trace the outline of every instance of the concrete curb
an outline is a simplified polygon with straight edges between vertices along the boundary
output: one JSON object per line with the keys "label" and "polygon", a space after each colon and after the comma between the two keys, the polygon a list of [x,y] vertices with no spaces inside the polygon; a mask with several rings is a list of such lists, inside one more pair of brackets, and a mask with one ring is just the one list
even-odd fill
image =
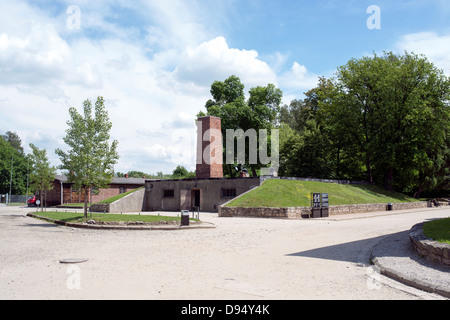
{"label": "concrete curb", "polygon": [[424,258],[419,256],[412,250],[408,232],[385,237],[373,249],[370,258],[372,264],[379,268],[379,272],[388,277],[404,284],[421,290],[430,293],[438,294],[450,299],[450,269],[428,261]]}
{"label": "concrete curb", "polygon": [[97,230],[122,230],[145,231],[177,231],[181,230],[204,229],[213,229],[217,226],[208,222],[196,223],[189,226],[171,225],[146,225],[138,226],[116,225],[100,225],[88,224],[72,223],[51,219],[30,213],[29,212],[26,216],[42,220],[62,226],[75,228]]}

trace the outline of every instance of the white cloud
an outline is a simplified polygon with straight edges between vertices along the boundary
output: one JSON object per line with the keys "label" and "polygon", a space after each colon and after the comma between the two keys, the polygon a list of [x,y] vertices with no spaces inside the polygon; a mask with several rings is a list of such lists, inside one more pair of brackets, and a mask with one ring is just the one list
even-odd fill
{"label": "white cloud", "polygon": [[440,69],[442,69],[447,76],[450,76],[450,34],[440,35],[434,32],[421,32],[419,33],[408,34],[401,37],[394,46],[394,50],[402,54],[404,51],[413,52],[417,54],[423,54]]}
{"label": "white cloud", "polygon": [[279,79],[280,85],[281,87],[286,89],[288,93],[297,92],[302,92],[308,90],[317,86],[319,76],[312,73],[304,66],[295,61],[290,69],[282,74]]}
{"label": "white cloud", "polygon": [[183,52],[178,67],[174,70],[174,75],[178,80],[192,82],[198,85],[207,86],[217,80],[222,81],[233,74],[239,77],[248,88],[259,85],[266,85],[270,83],[276,84],[277,80],[276,75],[266,62],[258,59],[258,52],[254,50],[242,50],[230,48],[224,37],[217,37],[211,40],[202,43],[198,46],[194,47],[189,46]]}
{"label": "white cloud", "polygon": [[[119,140],[119,153],[121,157],[115,171],[138,170],[153,173],[159,171],[170,172],[178,164],[184,164],[191,169],[195,163],[195,117],[210,97],[210,86],[214,80],[223,81],[231,75],[237,75],[246,86],[246,90],[259,85],[278,84],[278,78],[274,70],[260,58],[257,51],[231,48],[224,37],[216,36],[213,31],[205,27],[205,21],[212,21],[214,17],[206,18],[200,2],[195,2],[192,8],[183,2],[144,1],[139,7],[153,10],[147,14],[152,17],[150,43],[129,41],[126,35],[135,31],[106,22],[101,10],[108,12],[108,2],[96,3],[89,11],[90,2],[79,1],[82,12],[81,30],[74,33],[65,29],[65,10],[55,17],[17,0],[17,9],[10,8],[4,2],[0,4],[0,15],[9,22],[0,21],[0,87],[2,94],[0,101],[0,130],[17,131],[27,145],[31,142],[36,142],[48,149],[49,157],[54,158],[53,150],[60,147],[65,132],[69,106],[81,110],[83,100],[88,99],[94,102],[98,96],[104,96],[112,124],[112,138]],[[306,81],[311,75],[299,66],[295,65],[290,73],[285,75],[281,80]],[[89,37],[83,33],[85,28],[96,28],[111,33],[120,30],[116,37]],[[279,54],[277,66],[286,60]],[[149,49],[154,50],[149,56]]]}
{"label": "white cloud", "polygon": [[44,25],[33,23],[29,32],[25,37],[16,36],[5,33],[0,33],[0,82],[7,84],[26,83],[33,84],[45,82],[56,79],[60,79],[65,72],[66,65],[70,59],[70,50],[66,42],[59,37],[52,25]]}

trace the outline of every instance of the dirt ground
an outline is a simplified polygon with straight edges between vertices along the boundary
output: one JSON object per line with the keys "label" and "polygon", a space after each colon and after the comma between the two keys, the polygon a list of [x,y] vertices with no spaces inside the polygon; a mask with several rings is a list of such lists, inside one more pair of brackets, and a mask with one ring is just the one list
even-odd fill
{"label": "dirt ground", "polygon": [[[443,299],[441,297],[414,289],[377,274],[369,264],[371,249],[384,237],[408,230],[415,224],[429,219],[450,217],[450,209],[427,209],[404,211],[389,215],[385,213],[334,217],[328,219],[306,220],[251,219],[245,218],[220,218],[215,214],[202,212],[200,219],[216,224],[216,229],[198,229],[175,231],[111,231],[76,229],[52,225],[26,216],[33,209],[0,206],[0,299],[93,299],[250,300],[350,299],[391,300]],[[84,258],[89,260],[79,264],[61,264],[61,259]]]}

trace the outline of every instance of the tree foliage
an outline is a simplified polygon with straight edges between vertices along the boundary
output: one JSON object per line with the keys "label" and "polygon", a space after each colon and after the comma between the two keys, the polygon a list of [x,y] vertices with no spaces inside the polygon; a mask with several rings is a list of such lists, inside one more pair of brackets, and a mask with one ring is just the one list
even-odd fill
{"label": "tree foliage", "polygon": [[425,57],[410,53],[399,55],[384,53],[383,55],[350,60],[347,64],[338,68],[335,79],[320,79],[318,86],[307,93],[304,101],[293,101],[289,107],[285,106],[280,113],[280,119],[296,132],[284,143],[282,155],[285,165],[282,169],[288,174],[299,174],[324,175],[335,178],[362,179],[385,186],[387,189],[405,192],[417,191],[417,197],[422,192],[448,184],[450,152],[450,109],[449,105],[450,89],[450,80]]}
{"label": "tree foliage", "polygon": [[[15,133],[11,135],[11,132],[8,133],[0,137],[0,194],[9,194],[11,187],[12,194],[18,195],[22,195],[26,193],[27,171],[27,157],[24,155],[19,136]],[[11,182],[11,167],[12,169],[12,185]],[[9,139],[12,135],[15,139]]]}
{"label": "tree foliage", "polygon": [[[282,91],[271,84],[264,87],[258,86],[249,90],[249,97],[247,101],[244,92],[244,86],[238,77],[232,75],[224,81],[215,81],[211,86],[211,94],[213,99],[208,100],[205,106],[207,111],[207,115],[216,116],[222,118],[222,133],[225,140],[227,129],[242,129],[244,132],[250,129],[255,129],[257,134],[261,128],[268,130],[268,152],[270,152],[270,136],[271,130],[275,127],[282,97]],[[240,165],[237,160],[232,164],[227,163],[225,151],[224,153],[224,167],[225,175],[233,177],[237,175]],[[254,177],[258,171],[262,166],[261,162],[251,163],[247,157],[244,166],[252,171]],[[198,116],[204,116],[204,112],[200,112]],[[224,141],[224,149],[227,145]]]}
{"label": "tree foliage", "polygon": [[51,166],[47,156],[47,150],[41,150],[31,143],[30,148],[32,149],[32,153],[30,156],[30,174],[29,178],[30,182],[30,189],[32,192],[39,191],[40,193],[41,208],[43,208],[44,202],[44,195],[47,190],[52,190],[53,186],[53,182],[55,179],[56,171],[55,167]]}
{"label": "tree foliage", "polygon": [[89,192],[91,188],[105,188],[110,184],[114,176],[114,164],[116,164],[119,157],[117,151],[118,142],[115,139],[110,145],[110,131],[112,126],[102,97],[98,97],[94,110],[94,115],[91,101],[87,100],[83,103],[84,114],[80,114],[75,108],[69,108],[70,119],[67,123],[68,127],[64,141],[70,149],[66,152],[60,149],[54,151],[60,157],[62,164],[59,168],[65,170],[69,182],[74,184],[74,188],[79,189],[84,189],[85,193],[85,218],[87,218],[87,205]]}

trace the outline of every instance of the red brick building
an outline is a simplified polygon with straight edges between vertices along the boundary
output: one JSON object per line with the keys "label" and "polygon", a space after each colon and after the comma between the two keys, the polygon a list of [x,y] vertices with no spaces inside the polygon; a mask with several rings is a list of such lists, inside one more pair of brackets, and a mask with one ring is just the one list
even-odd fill
{"label": "red brick building", "polygon": [[[67,177],[63,175],[57,175],[53,183],[53,189],[47,192],[47,206],[52,206],[76,203],[83,203],[85,200],[85,194],[84,190],[77,190],[73,188],[73,184],[67,182]],[[91,190],[88,201],[90,203],[96,203],[111,197],[117,195],[133,190],[137,189],[145,185],[145,178],[126,178],[114,178],[109,188],[95,190]]]}

